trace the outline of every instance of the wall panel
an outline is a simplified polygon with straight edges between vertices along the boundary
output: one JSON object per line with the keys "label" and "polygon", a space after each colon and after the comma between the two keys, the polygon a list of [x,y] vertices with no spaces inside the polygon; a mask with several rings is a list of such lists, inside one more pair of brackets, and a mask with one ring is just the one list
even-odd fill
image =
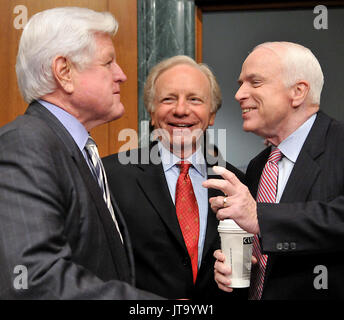
{"label": "wall panel", "polygon": [[119,31],[115,39],[115,43],[118,56],[118,62],[128,76],[128,82],[123,86],[122,95],[122,99],[126,108],[126,113],[123,119],[99,127],[92,130],[92,134],[97,142],[101,156],[117,151],[120,145],[117,141],[117,136],[118,128],[128,127],[137,130],[137,42],[136,13],[136,0],[22,0],[0,0],[0,19],[1,23],[0,34],[0,68],[2,75],[0,79],[0,126],[4,125],[25,112],[27,105],[23,100],[18,90],[15,71],[15,64],[18,45],[22,29],[16,29],[13,23],[18,14],[14,13],[14,8],[18,5],[26,6],[29,17],[38,12],[46,9],[61,6],[75,6],[86,7],[98,11],[109,11],[113,13],[119,22],[120,26]]}

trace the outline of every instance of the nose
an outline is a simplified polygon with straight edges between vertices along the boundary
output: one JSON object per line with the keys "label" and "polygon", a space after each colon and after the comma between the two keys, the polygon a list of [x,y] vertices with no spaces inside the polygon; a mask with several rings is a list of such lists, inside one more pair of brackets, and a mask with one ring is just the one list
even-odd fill
{"label": "nose", "polygon": [[114,72],[113,70],[114,77],[114,81],[117,82],[123,83],[124,82],[127,80],[127,77],[121,68],[116,62],[114,65]]}
{"label": "nose", "polygon": [[190,111],[188,106],[187,103],[186,99],[182,97],[179,97],[176,103],[173,112],[174,110],[174,115],[181,117],[182,116],[188,115]]}
{"label": "nose", "polygon": [[243,83],[239,88],[236,93],[235,95],[235,99],[239,102],[247,98],[248,98],[248,91],[246,85]]}

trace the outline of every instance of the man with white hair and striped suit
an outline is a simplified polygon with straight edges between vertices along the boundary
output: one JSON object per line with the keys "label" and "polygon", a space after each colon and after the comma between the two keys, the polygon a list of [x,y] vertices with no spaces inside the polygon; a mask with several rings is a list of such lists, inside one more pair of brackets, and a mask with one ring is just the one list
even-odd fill
{"label": "man with white hair and striped suit", "polygon": [[[246,172],[247,188],[230,172],[218,167],[214,171],[223,176],[226,180],[206,181],[203,186],[220,189],[229,196],[210,199],[212,207],[219,219],[232,218],[244,229],[255,234],[253,252],[258,261],[252,269],[252,274],[249,298],[254,300],[265,299],[336,299],[344,297],[344,288],[343,263],[339,257],[343,254],[344,214],[344,154],[341,149],[344,142],[344,124],[331,118],[319,109],[321,92],[324,81],[323,75],[319,62],[310,50],[298,44],[287,42],[271,42],[258,45],[245,60],[238,82],[240,86],[235,97],[238,101],[242,110],[243,129],[265,138],[271,145],[251,161]],[[220,288],[226,291],[232,290],[226,286],[231,283],[227,276],[232,271],[224,265],[224,255],[216,250],[215,278]]]}
{"label": "man with white hair and striped suit", "polygon": [[[110,13],[100,13],[85,8],[67,7],[47,10],[34,15],[26,25],[20,41],[16,67],[19,88],[25,100],[30,104],[25,114],[0,129],[0,299],[159,299],[156,295],[136,289],[132,250],[126,226],[117,205],[111,199],[104,170],[95,144],[88,132],[94,127],[121,117],[125,110],[120,100],[120,84],[126,80],[126,76],[116,62],[112,38],[117,30],[117,22]],[[17,275],[18,269],[24,273]]]}

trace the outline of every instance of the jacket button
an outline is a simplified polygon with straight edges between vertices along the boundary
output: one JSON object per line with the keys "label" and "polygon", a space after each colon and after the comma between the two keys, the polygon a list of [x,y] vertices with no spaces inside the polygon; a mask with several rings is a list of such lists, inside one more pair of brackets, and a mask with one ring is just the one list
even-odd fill
{"label": "jacket button", "polygon": [[287,242],[283,243],[283,248],[284,250],[288,250],[289,248],[289,244],[290,243]]}
{"label": "jacket button", "polygon": [[277,243],[276,246],[277,251],[278,250],[282,250],[283,248],[283,247],[282,243]]}
{"label": "jacket button", "polygon": [[295,242],[291,242],[290,244],[290,248],[293,250],[297,249],[296,248],[296,243]]}

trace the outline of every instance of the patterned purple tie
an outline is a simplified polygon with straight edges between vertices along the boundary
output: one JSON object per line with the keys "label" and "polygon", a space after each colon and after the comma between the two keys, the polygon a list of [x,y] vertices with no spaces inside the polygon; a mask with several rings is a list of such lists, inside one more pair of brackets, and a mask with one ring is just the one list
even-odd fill
{"label": "patterned purple tie", "polygon": [[[278,163],[282,157],[281,151],[277,148],[271,152],[267,162],[263,170],[260,180],[257,196],[257,202],[275,203],[277,191],[278,173],[279,172]],[[251,282],[249,293],[249,300],[260,300],[262,295],[264,280],[266,264],[267,264],[267,255],[262,255],[258,236],[255,234],[253,245],[253,255],[257,258],[258,262],[256,266],[252,269]]]}

